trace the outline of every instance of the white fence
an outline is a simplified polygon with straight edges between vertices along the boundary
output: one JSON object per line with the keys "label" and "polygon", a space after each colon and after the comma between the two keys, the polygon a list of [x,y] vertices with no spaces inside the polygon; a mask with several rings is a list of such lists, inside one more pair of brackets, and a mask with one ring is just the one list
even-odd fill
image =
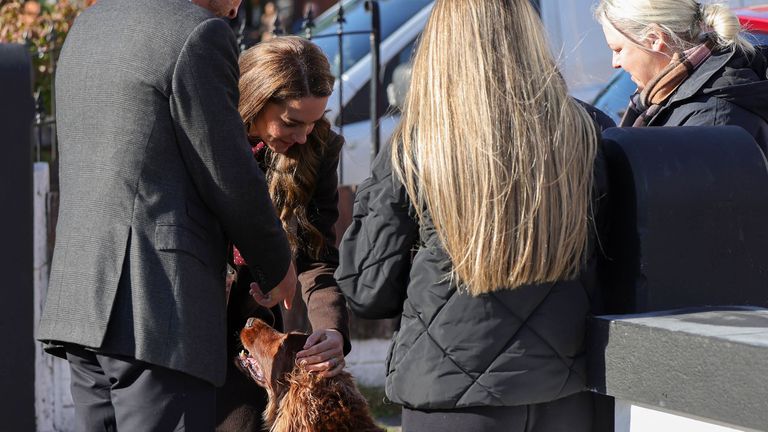
{"label": "white fence", "polygon": [[[42,352],[42,345],[38,341],[36,345],[35,368],[35,413],[38,432],[65,432],[74,431],[74,409],[69,388],[70,375],[67,362]],[[44,162],[34,163],[34,304],[34,327],[37,327],[48,286],[49,267],[48,256],[48,218],[50,198],[50,188],[49,165]]]}

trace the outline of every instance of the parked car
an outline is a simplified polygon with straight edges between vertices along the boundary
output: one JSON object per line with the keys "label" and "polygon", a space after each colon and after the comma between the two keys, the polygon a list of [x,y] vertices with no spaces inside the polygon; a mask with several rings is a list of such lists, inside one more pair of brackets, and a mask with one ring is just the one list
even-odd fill
{"label": "parked car", "polygon": [[[342,71],[343,93],[342,110],[339,101],[339,79],[328,103],[328,118],[335,127],[342,132],[346,140],[341,157],[339,172],[341,184],[358,184],[369,175],[371,158],[370,91],[371,63],[370,42],[367,34],[343,35],[343,52],[339,54],[336,19],[338,8],[334,6],[316,19],[312,39],[324,52],[329,59],[334,75]],[[391,136],[397,120],[392,115],[397,109],[388,103],[384,94],[387,85],[391,84],[394,71],[397,66],[410,60],[413,49],[432,8],[433,0],[380,0],[381,36],[380,56],[382,84],[379,100],[381,112],[386,113],[380,120],[380,135],[382,144]],[[363,0],[344,0],[344,32],[365,32],[371,30],[371,16],[365,9]]]}
{"label": "parked car", "polygon": [[[637,87],[627,72],[620,68],[593,101],[593,105],[603,111],[618,124],[626,109],[631,95],[636,91]],[[768,5],[762,5],[745,8],[737,9],[735,11],[743,27],[748,30],[747,36],[755,46],[768,47]]]}
{"label": "parked car", "polygon": [[[346,139],[339,172],[341,184],[357,184],[369,175],[371,156],[370,97],[371,56],[369,37],[365,34],[343,36],[344,48],[341,57],[338,48],[336,15],[339,8],[333,7],[316,19],[312,38],[328,56],[335,74],[342,70],[343,98],[339,109],[339,80],[330,101],[328,117],[337,129],[341,130]],[[554,0],[531,0],[540,12],[549,36],[553,52],[559,58],[562,70],[574,95],[589,101],[611,76],[609,50],[594,50],[595,44],[602,43],[602,32],[592,16],[591,7],[595,0],[571,0],[566,2]],[[402,89],[408,85],[399,85],[400,91],[391,87],[396,68],[409,62],[414,48],[432,8],[433,0],[379,0],[381,15],[381,47],[380,51],[382,86],[379,99],[383,116],[380,120],[381,145],[386,145],[398,120],[397,97],[402,98]],[[370,15],[365,11],[364,0],[343,0],[345,21],[344,32],[370,30]]]}

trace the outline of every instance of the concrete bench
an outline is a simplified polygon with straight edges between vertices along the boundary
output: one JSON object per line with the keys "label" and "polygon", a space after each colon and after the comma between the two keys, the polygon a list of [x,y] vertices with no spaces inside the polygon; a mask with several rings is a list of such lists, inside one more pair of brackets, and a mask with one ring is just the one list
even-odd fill
{"label": "concrete bench", "polygon": [[629,432],[768,430],[768,309],[749,307],[701,308],[648,313],[635,315],[599,316],[592,319],[589,326],[589,386],[595,392],[615,398],[614,431]]}

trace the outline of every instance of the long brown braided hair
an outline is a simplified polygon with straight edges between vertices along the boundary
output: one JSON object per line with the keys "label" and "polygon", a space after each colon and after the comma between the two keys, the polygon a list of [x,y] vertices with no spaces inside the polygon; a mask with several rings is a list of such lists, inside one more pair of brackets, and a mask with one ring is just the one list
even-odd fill
{"label": "long brown braided hair", "polygon": [[[298,37],[284,36],[262,42],[243,52],[239,60],[241,76],[239,83],[240,98],[239,111],[247,130],[267,103],[283,103],[289,100],[307,97],[326,97],[331,94],[335,78],[331,73],[327,58],[317,46],[307,40]],[[305,145],[294,145],[284,154],[277,154],[266,148],[267,177],[270,194],[294,254],[300,246],[312,257],[318,258],[324,247],[324,237],[310,222],[307,207],[317,184],[319,167],[328,149],[328,141],[330,137],[330,124],[324,117],[314,125]],[[305,238],[299,239],[299,232],[303,233]],[[291,223],[295,216],[295,228]]]}

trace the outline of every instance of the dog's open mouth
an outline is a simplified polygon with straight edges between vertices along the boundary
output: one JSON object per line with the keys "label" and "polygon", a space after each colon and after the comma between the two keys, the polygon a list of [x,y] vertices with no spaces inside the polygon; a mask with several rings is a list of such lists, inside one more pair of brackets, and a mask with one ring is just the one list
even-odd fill
{"label": "dog's open mouth", "polygon": [[266,383],[263,370],[259,365],[257,361],[250,355],[248,351],[242,350],[239,354],[238,359],[242,368],[247,371],[248,371],[252,379],[262,386],[266,386]]}

